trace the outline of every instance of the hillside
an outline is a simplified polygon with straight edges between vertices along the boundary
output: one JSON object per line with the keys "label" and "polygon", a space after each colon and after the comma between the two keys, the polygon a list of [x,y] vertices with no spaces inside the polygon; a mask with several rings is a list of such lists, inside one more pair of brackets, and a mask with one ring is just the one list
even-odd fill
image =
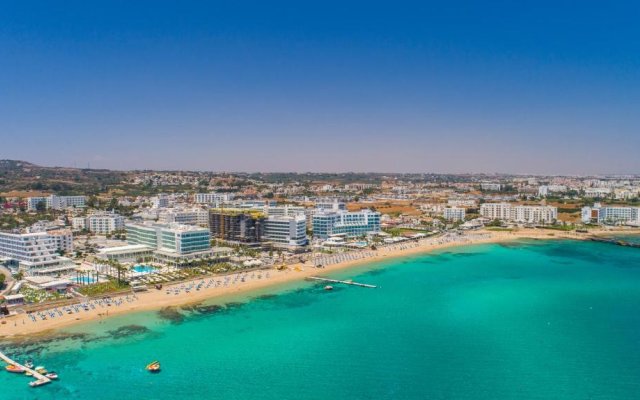
{"label": "hillside", "polygon": [[124,172],[95,169],[84,169],[61,167],[45,167],[18,160],[0,160],[0,195],[20,195],[21,193],[48,192],[64,195],[98,193],[104,191],[110,186],[118,184],[128,175]]}

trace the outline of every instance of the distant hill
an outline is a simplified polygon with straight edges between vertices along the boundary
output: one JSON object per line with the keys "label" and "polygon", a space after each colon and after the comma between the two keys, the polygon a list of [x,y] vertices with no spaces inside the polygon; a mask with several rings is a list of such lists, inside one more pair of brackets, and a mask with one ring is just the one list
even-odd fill
{"label": "distant hill", "polygon": [[64,195],[100,193],[110,186],[119,184],[127,176],[127,172],[105,170],[85,169],[62,167],[45,167],[21,160],[0,160],[0,193],[15,192],[49,192]]}

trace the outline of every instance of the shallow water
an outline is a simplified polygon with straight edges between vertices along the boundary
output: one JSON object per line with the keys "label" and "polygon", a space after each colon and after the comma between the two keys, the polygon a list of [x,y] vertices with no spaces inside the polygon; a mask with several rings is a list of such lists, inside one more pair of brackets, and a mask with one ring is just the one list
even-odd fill
{"label": "shallow water", "polygon": [[[278,289],[226,300],[226,304],[203,304],[121,316],[105,322],[76,326],[55,337],[3,348],[20,359],[29,356],[62,376],[59,381],[37,389],[28,388],[26,377],[0,372],[0,399],[273,399],[597,399],[637,399],[640,371],[640,250],[599,243],[564,241],[524,241],[505,245],[481,245],[398,259],[332,275],[381,286],[378,290],[334,284],[335,291],[325,292],[322,284],[299,283]],[[162,372],[154,376],[144,371],[144,365],[157,358],[162,364]]]}

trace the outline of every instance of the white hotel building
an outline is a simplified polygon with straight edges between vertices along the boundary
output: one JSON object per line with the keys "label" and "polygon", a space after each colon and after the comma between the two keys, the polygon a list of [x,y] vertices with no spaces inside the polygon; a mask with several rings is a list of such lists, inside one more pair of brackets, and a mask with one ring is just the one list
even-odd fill
{"label": "white hotel building", "polygon": [[14,271],[19,270],[23,271],[28,275],[50,275],[74,269],[75,265],[69,259],[58,256],[55,239],[48,232],[24,233],[12,233],[0,232],[0,261],[6,262]]}
{"label": "white hotel building", "polygon": [[274,247],[284,247],[293,250],[302,248],[308,244],[308,238],[306,232],[306,218],[304,214],[300,214],[293,216],[282,216],[272,215],[264,220],[264,231],[262,239],[273,243]]}
{"label": "white hotel building", "polygon": [[640,207],[602,206],[598,203],[595,203],[593,207],[582,207],[582,221],[586,223],[595,222],[602,224],[617,224],[640,225]]}
{"label": "white hotel building", "polygon": [[74,230],[85,230],[102,235],[125,229],[125,218],[118,214],[107,212],[103,212],[90,215],[86,217],[76,217],[72,218],[72,226]]}
{"label": "white hotel building", "polygon": [[466,212],[464,208],[454,207],[448,207],[450,208],[445,208],[443,212],[443,217],[448,221],[456,222],[459,221],[463,221],[465,218]]}
{"label": "white hotel building", "polygon": [[235,194],[229,193],[196,193],[194,196],[194,202],[200,204],[209,204],[218,207],[220,203],[227,202],[233,200]]}
{"label": "white hotel building", "polygon": [[36,211],[39,203],[43,203],[46,209],[62,210],[68,208],[84,208],[86,200],[85,196],[61,196],[51,195],[47,197],[31,197],[27,198],[27,209],[30,211]]}
{"label": "white hotel building", "polygon": [[528,206],[522,205],[514,206],[508,203],[485,203],[480,206],[480,215],[486,218],[512,222],[527,223],[551,223],[557,220],[557,208],[550,206]]}
{"label": "white hotel building", "polygon": [[193,209],[162,209],[158,215],[158,222],[170,224],[171,223],[176,223],[180,224],[207,227],[209,226],[209,211],[199,208],[195,208]]}

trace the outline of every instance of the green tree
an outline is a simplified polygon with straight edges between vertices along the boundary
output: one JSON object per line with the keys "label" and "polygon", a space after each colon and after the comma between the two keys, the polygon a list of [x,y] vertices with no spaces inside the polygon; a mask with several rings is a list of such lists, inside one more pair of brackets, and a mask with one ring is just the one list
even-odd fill
{"label": "green tree", "polygon": [[36,211],[38,212],[42,212],[46,211],[46,203],[43,201],[39,201],[36,205]]}

